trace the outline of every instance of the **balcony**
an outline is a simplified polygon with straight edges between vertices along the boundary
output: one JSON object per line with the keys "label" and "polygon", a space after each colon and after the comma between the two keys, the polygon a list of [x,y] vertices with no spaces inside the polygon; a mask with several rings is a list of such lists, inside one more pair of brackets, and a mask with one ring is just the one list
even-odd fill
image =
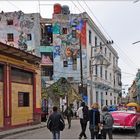
{"label": "balcony", "polygon": [[110,82],[99,77],[95,77],[94,80],[94,82],[93,82],[96,88],[98,88],[102,89],[107,90],[111,88],[111,82]]}
{"label": "balcony", "polygon": [[105,55],[107,54],[105,54],[100,50],[101,51],[97,50],[99,51],[96,50],[94,54],[95,62],[95,64],[99,65],[97,64],[102,65],[110,66],[109,65],[111,64],[109,58]]}

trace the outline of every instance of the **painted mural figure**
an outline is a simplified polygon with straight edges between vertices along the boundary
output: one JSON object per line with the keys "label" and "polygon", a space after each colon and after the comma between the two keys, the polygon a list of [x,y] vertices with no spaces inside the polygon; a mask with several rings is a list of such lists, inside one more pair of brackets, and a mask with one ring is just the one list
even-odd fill
{"label": "painted mural figure", "polygon": [[28,47],[26,42],[27,42],[26,34],[22,32],[21,32],[19,36],[18,44],[20,48],[21,49],[23,50],[27,50],[27,46]]}

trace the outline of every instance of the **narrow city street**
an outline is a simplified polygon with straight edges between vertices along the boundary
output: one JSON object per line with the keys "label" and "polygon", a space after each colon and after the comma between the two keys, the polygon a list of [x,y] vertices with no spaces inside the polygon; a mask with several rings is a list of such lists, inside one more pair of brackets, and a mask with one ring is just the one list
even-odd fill
{"label": "narrow city street", "polygon": [[[50,131],[49,131],[46,126],[45,128],[38,129],[25,132],[13,135],[11,135],[3,138],[6,139],[50,139],[52,138],[51,135]],[[80,127],[79,120],[72,120],[72,125],[71,129],[68,129],[67,121],[66,123],[66,127],[62,133],[61,131],[61,139],[78,139],[78,138],[80,131]],[[140,139],[140,131],[139,129],[137,135],[132,131],[121,130],[117,131],[117,130],[113,132],[113,138],[116,139]],[[89,139],[90,139],[90,135],[88,127],[87,126],[87,130],[86,133]]]}

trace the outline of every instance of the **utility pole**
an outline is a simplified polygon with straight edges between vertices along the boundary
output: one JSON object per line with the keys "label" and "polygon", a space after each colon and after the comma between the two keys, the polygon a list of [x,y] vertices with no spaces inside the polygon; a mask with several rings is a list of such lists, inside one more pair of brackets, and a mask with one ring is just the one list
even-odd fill
{"label": "utility pole", "polygon": [[80,46],[80,78],[81,78],[80,91],[82,93],[80,93],[82,97],[82,101],[84,96],[83,89],[83,68],[82,64],[83,66],[82,61],[82,50],[81,37],[81,32],[80,34],[79,40]]}

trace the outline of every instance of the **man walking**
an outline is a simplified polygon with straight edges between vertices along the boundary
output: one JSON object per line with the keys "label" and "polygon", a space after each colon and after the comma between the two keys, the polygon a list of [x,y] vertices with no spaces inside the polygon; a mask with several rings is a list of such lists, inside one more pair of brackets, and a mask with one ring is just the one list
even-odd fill
{"label": "man walking", "polygon": [[56,106],[53,107],[53,112],[49,117],[49,118],[47,122],[47,128],[52,132],[53,138],[54,139],[60,139],[60,131],[64,131],[63,130],[65,126],[64,120],[62,116],[57,110],[58,110]]}
{"label": "man walking", "polygon": [[101,121],[101,123],[103,127],[102,134],[103,132],[103,139],[106,139],[107,133],[109,138],[109,139],[113,139],[112,132],[112,131],[114,120],[112,116],[108,111],[108,110],[107,106],[104,106],[102,110]]}
{"label": "man walking", "polygon": [[81,106],[77,111],[77,116],[79,116],[80,120],[81,128],[82,130],[79,136],[79,139],[83,138],[82,137],[83,135],[86,140],[87,138],[87,137],[85,133],[87,125],[88,119],[89,121],[88,111],[89,111],[87,106],[86,106],[84,101],[83,103],[82,101]]}
{"label": "man walking", "polygon": [[71,127],[71,120],[73,116],[73,112],[70,106],[68,106],[65,111],[64,113],[67,118],[68,124],[68,129],[72,128]]}

